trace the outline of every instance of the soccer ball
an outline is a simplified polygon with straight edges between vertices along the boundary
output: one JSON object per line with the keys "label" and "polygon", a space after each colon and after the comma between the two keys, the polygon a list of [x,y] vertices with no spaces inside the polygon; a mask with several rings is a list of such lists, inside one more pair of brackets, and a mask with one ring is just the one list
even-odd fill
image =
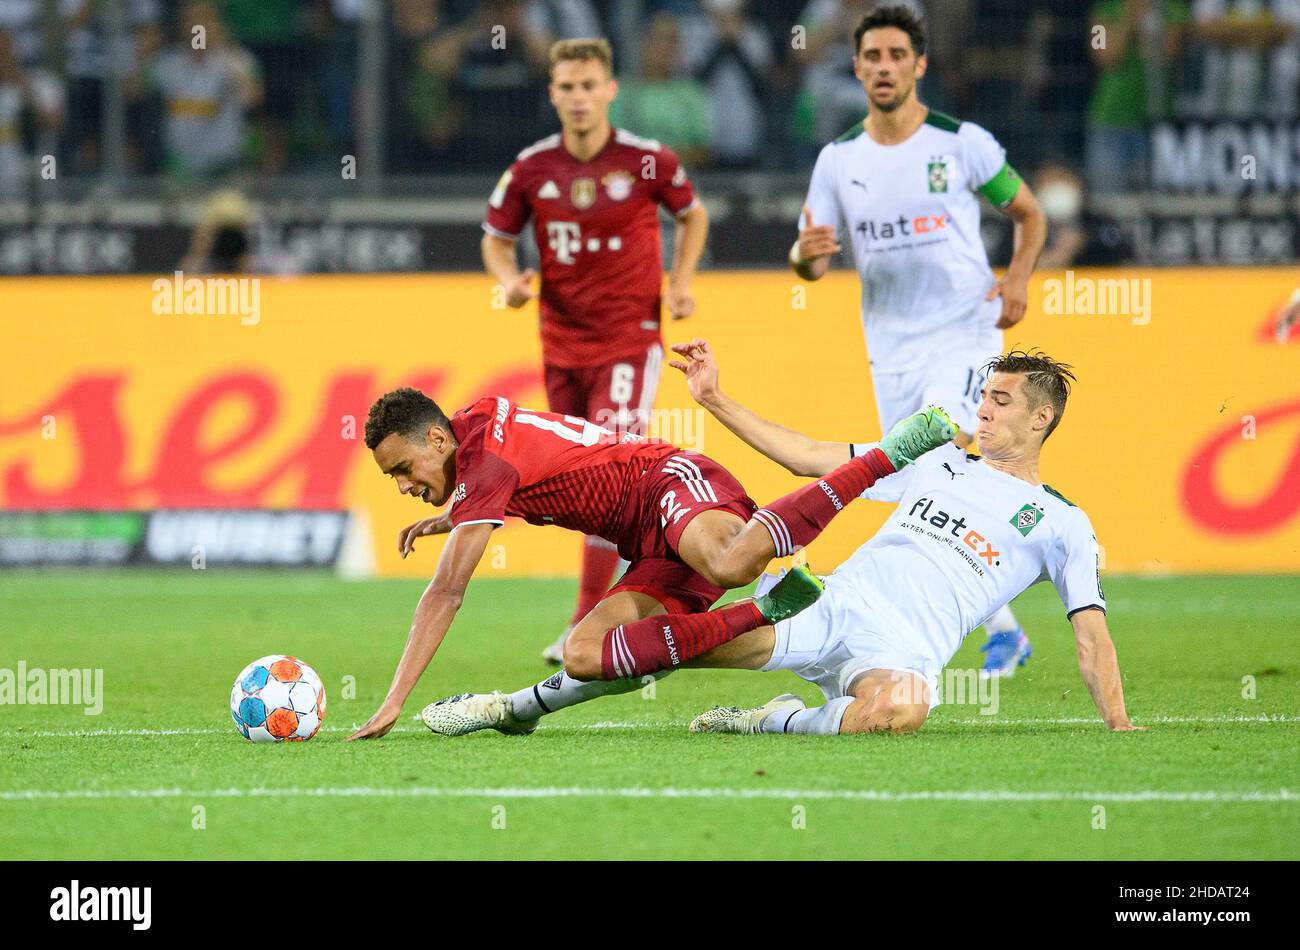
{"label": "soccer ball", "polygon": [[231,691],[230,708],[236,726],[244,737],[254,742],[304,741],[316,734],[326,714],[326,695],[321,679],[312,668],[294,657],[285,655],[270,655],[257,660],[246,667],[235,681]]}

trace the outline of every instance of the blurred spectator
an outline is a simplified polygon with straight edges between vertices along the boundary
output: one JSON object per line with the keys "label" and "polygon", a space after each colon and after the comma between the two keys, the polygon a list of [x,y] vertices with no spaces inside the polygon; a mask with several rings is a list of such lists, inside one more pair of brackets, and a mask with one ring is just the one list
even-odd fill
{"label": "blurred spectator", "polygon": [[610,123],[641,136],[656,139],[674,150],[686,165],[705,165],[711,161],[709,146],[712,139],[712,108],[706,87],[695,79],[675,76],[675,68],[680,60],[679,38],[680,30],[677,18],[670,13],[660,13],[653,17],[647,28],[641,51],[641,71],[638,77],[620,80],[618,94],[610,109]]}
{"label": "blurred spectator", "polygon": [[602,26],[600,17],[590,0],[528,0],[524,8],[524,19],[535,42],[548,51],[553,42],[563,39],[604,36],[606,32]]}
{"label": "blurred spectator", "polygon": [[177,24],[178,41],[158,56],[149,71],[148,80],[162,95],[164,112],[163,126],[167,171],[182,177],[221,175],[235,170],[241,164],[246,136],[245,112],[260,104],[262,92],[255,61],[247,51],[230,42],[212,2],[188,3]]}
{"label": "blurred spectator", "polygon": [[12,36],[9,32],[0,30],[0,196],[16,195],[22,188],[25,171],[25,163],[23,147],[22,120],[27,93],[27,86],[14,49]]}
{"label": "blurred spectator", "polygon": [[1194,56],[1200,77],[1197,90],[1183,110],[1207,118],[1246,119],[1260,117],[1287,119],[1297,116],[1297,88],[1300,84],[1300,0],[1193,0],[1191,36],[1198,41]]}
{"label": "blurred spectator", "polygon": [[1037,266],[1043,270],[1063,269],[1073,266],[1105,266],[1117,264],[1125,257],[1127,243],[1116,223],[1087,210],[1083,181],[1069,168],[1063,164],[1049,163],[1039,169],[1033,180],[1033,191],[1048,220],[1048,239]]}
{"label": "blurred spectator", "polygon": [[706,86],[712,109],[712,132],[710,144],[714,160],[720,165],[732,167],[754,167],[764,144],[764,105],[767,89],[765,76],[773,65],[773,54],[768,36],[760,25],[745,15],[745,0],[702,0],[703,13],[685,19],[681,32],[681,55],[687,69]]}
{"label": "blurred spectator", "polygon": [[41,0],[0,0],[0,31],[8,32],[11,54],[21,66],[29,67],[41,64],[44,53],[48,52],[44,47],[41,19]]}
{"label": "blurred spectator", "polygon": [[232,43],[247,50],[258,64],[263,88],[262,100],[251,116],[257,139],[261,170],[268,173],[278,173],[287,166],[289,132],[296,115],[298,77],[311,73],[314,67],[314,51],[302,42],[302,24],[299,19],[300,0],[220,0],[219,12],[224,23],[229,24]]}
{"label": "blurred spectator", "polygon": [[1086,153],[1087,175],[1090,188],[1095,194],[1108,194],[1144,187],[1147,179],[1147,125],[1169,115],[1172,98],[1173,63],[1180,51],[1190,10],[1184,0],[1096,0],[1091,9],[1091,20],[1105,29],[1103,45],[1089,44],[1098,74],[1089,108]]}
{"label": "blurred spectator", "polygon": [[253,216],[250,204],[242,194],[234,190],[225,190],[214,195],[206,202],[191,238],[188,250],[180,265],[182,271],[191,274],[212,274],[246,273],[250,270],[251,231]]}
{"label": "blurred spectator", "polygon": [[545,37],[535,32],[524,16],[524,0],[483,0],[453,28],[438,33],[422,53],[426,70],[443,77],[454,77],[451,88],[462,109],[461,130],[454,144],[458,167],[476,170],[494,170],[509,164],[521,147],[539,138],[556,123],[545,99],[549,52]]}
{"label": "blurred spectator", "polygon": [[85,173],[101,168],[100,148],[105,77],[110,65],[115,66],[123,80],[128,103],[127,125],[133,151],[138,151],[146,116],[143,109],[137,78],[143,62],[152,57],[161,42],[160,7],[157,0],[127,0],[124,10],[128,35],[120,46],[113,48],[109,42],[104,5],[93,0],[62,0],[66,33],[67,113],[66,152],[73,174]]}
{"label": "blurred spectator", "polygon": [[446,28],[442,4],[436,0],[398,0],[394,5],[389,55],[388,135],[390,148],[389,169],[399,173],[426,173],[447,163],[449,151],[461,129],[462,106],[454,97],[453,86],[457,64],[440,59],[450,33]]}
{"label": "blurred spectator", "polygon": [[321,47],[321,72],[320,79],[324,120],[334,155],[354,153],[354,91],[358,68],[360,18],[365,0],[329,0],[329,4],[318,8],[318,42]]}

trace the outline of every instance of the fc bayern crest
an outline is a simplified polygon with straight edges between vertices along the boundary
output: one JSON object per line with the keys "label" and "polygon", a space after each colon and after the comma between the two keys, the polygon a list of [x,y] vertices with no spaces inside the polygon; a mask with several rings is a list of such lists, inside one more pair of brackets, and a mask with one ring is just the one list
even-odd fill
{"label": "fc bayern crest", "polygon": [[590,207],[594,203],[596,195],[595,181],[590,178],[578,178],[573,181],[571,187],[571,201],[574,207],[581,211]]}
{"label": "fc bayern crest", "polygon": [[625,200],[632,192],[634,180],[628,172],[620,170],[609,173],[601,179],[609,199],[616,201]]}

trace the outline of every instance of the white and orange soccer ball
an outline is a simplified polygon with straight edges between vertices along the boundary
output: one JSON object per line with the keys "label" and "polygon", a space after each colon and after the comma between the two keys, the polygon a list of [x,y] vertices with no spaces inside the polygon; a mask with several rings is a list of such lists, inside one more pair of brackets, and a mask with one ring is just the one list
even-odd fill
{"label": "white and orange soccer ball", "polygon": [[241,672],[231,691],[230,709],[235,724],[243,736],[253,742],[305,741],[315,735],[326,714],[326,694],[322,681],[313,669],[291,655],[270,655],[254,661]]}

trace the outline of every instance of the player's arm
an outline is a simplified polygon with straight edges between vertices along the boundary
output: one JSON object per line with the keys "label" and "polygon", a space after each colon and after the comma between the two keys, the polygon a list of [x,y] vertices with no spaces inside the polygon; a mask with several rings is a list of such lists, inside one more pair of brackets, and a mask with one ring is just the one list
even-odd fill
{"label": "player's arm", "polygon": [[673,320],[689,317],[695,309],[695,302],[690,290],[690,284],[696,272],[706,243],[709,226],[709,217],[703,203],[697,201],[693,206],[677,217],[673,262],[668,281],[668,291],[666,299]]}
{"label": "player's arm", "polygon": [[692,397],[746,444],[796,475],[818,477],[826,474],[851,458],[849,443],[819,441],[796,431],[764,419],[722,392],[718,384],[718,368],[706,341],[697,339],[688,344],[675,344],[671,349],[683,359],[670,361],[670,365],[684,373]]}
{"label": "player's arm", "polygon": [[[1013,221],[1013,254],[1007,270],[986,296],[986,300],[1001,296],[1003,300],[1003,309],[996,327],[1003,329],[1012,327],[1023,319],[1027,310],[1029,280],[1037,264],[1047,238],[1047,223],[1045,215],[1028,185],[1019,180],[1012,199],[999,209]],[[1006,166],[1002,175],[1010,171],[1010,166]],[[993,186],[996,182],[990,182],[985,188]]]}
{"label": "player's arm", "polygon": [[481,242],[482,259],[486,271],[495,278],[504,291],[506,304],[512,308],[519,308],[529,300],[538,297],[532,286],[532,280],[536,275],[532,267],[520,272],[517,264],[516,241],[490,233],[485,232]]}
{"label": "player's arm", "polygon": [[1108,630],[1104,611],[1096,608],[1085,608],[1075,611],[1069,618],[1075,634],[1077,655],[1080,673],[1105,724],[1113,731],[1139,731],[1145,728],[1133,726],[1126,711],[1117,653]]}
{"label": "player's arm", "polygon": [[819,280],[829,270],[831,256],[842,250],[838,240],[838,223],[843,216],[835,183],[833,146],[825,146],[819,155],[813,169],[806,201],[801,211],[799,234],[788,255],[791,267],[800,278],[807,281]]}
{"label": "player's arm", "polygon": [[814,225],[812,212],[806,204],[803,208],[803,225],[789,255],[789,260],[793,270],[802,279],[808,281],[818,280],[828,271],[831,256],[841,250],[838,240],[835,226],[828,224]]}
{"label": "player's arm", "polygon": [[397,721],[404,704],[445,637],[458,610],[471,577],[485,551],[494,525],[490,523],[465,524],[452,531],[441,554],[435,574],[418,603],[404,650],[388,692],[380,708],[362,728],[349,739],[378,738],[387,733]]}

